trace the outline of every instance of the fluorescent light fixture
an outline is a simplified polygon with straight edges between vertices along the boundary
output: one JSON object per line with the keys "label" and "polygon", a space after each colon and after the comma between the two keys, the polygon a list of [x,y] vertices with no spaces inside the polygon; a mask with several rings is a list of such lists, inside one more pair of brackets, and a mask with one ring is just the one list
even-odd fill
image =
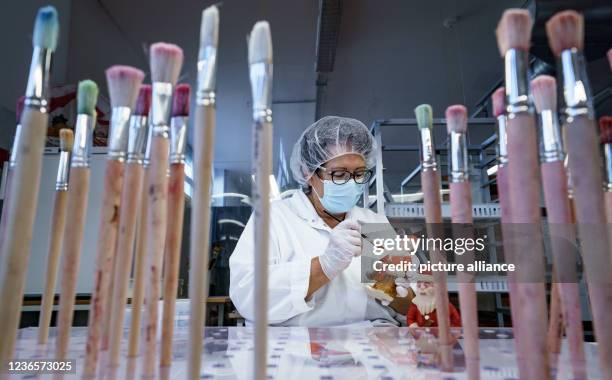
{"label": "fluorescent light fixture", "polygon": [[245,227],[245,224],[237,220],[233,219],[219,219],[218,222],[218,224],[233,224],[243,228]]}
{"label": "fluorescent light fixture", "polygon": [[487,169],[487,175],[490,176],[491,176],[497,173],[498,169],[498,165],[497,164]]}

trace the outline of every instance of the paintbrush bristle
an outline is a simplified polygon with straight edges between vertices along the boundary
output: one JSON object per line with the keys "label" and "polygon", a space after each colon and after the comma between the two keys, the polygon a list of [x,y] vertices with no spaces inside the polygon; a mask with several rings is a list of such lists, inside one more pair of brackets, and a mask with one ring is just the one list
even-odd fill
{"label": "paintbrush bristle", "polygon": [[531,88],[535,106],[538,113],[540,113],[544,110],[550,110],[556,112],[557,108],[557,90],[556,81],[554,77],[547,75],[540,75],[531,81]]}
{"label": "paintbrush bristle", "polygon": [[493,113],[495,117],[497,117],[505,113],[505,86],[504,88],[503,86],[494,91],[494,92],[491,97],[492,103]]}
{"label": "paintbrush bristle", "polygon": [[454,132],[459,133],[465,133],[467,130],[467,108],[462,105],[453,105],[446,108],[445,114],[447,125],[447,129],[448,133]]}
{"label": "paintbrush bristle", "polygon": [[250,35],[248,53],[249,64],[260,63],[258,62],[272,63],[272,43],[269,23],[266,21],[259,21],[254,26]]}
{"label": "paintbrush bristle", "polygon": [[85,114],[94,117],[96,116],[96,107],[98,95],[99,90],[97,84],[91,80],[84,80],[79,82],[78,86],[77,97],[77,114]]}
{"label": "paintbrush bristle", "polygon": [[73,131],[71,129],[67,128],[62,128],[59,133],[60,143],[60,150],[63,151],[71,152],[73,147],[74,137]]}
{"label": "paintbrush bristle", "polygon": [[575,48],[582,51],[584,42],[584,20],[581,14],[572,10],[567,10],[555,14],[546,22],[546,30],[551,51],[557,56],[560,56],[561,52],[565,50]]}
{"label": "paintbrush bristle", "polygon": [[200,32],[200,50],[208,46],[212,46],[216,47],[218,43],[219,12],[218,9],[215,5],[212,5],[203,10],[202,15],[201,27]]}
{"label": "paintbrush bristle", "polygon": [[33,46],[50,50],[52,52],[56,50],[59,32],[59,24],[57,10],[52,6],[46,6],[39,9],[35,22],[32,39],[33,41]]}
{"label": "paintbrush bristle", "polygon": [[612,48],[610,49],[609,49],[607,53],[607,57],[610,67],[611,71],[612,69]]}
{"label": "paintbrush bristle", "polygon": [[18,100],[16,106],[16,120],[17,124],[20,124],[21,115],[22,115],[24,107],[25,100],[25,96],[21,96]]}
{"label": "paintbrush bristle", "polygon": [[600,137],[601,144],[611,144],[612,142],[612,116],[604,116],[599,119]]}
{"label": "paintbrush bristle", "polygon": [[179,47],[177,45],[159,42],[151,45],[150,50],[150,66],[152,82],[170,83],[174,86],[178,79],[183,63],[183,50]]}
{"label": "paintbrush bristle", "polygon": [[190,88],[189,84],[180,84],[176,86],[173,98],[172,117],[185,117],[189,116]]}
{"label": "paintbrush bristle", "polygon": [[151,94],[152,90],[150,85],[146,84],[142,84],[140,88],[139,93],[134,110],[132,113],[133,115],[148,116],[150,108],[151,100]]}
{"label": "paintbrush bristle", "polygon": [[417,106],[414,111],[416,116],[417,124],[419,129],[427,129],[425,128],[432,129],[433,127],[433,116],[432,107],[428,104],[422,104]]}
{"label": "paintbrush bristle", "polygon": [[532,20],[528,10],[520,9],[508,9],[503,14],[498,24],[496,31],[496,36],[499,50],[502,57],[505,55],[508,50],[513,49],[528,51],[530,46],[532,24]]}
{"label": "paintbrush bristle", "polygon": [[144,77],[144,73],[141,70],[128,66],[115,65],[106,70],[106,76],[110,99],[111,107],[127,107],[131,109],[134,107],[142,81]]}

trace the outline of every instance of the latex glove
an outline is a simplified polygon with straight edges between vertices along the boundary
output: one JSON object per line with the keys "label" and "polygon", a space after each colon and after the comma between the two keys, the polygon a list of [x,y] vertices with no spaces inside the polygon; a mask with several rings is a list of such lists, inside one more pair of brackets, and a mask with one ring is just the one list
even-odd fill
{"label": "latex glove", "polygon": [[330,280],[335,277],[349,266],[353,258],[361,255],[361,243],[360,226],[357,222],[350,220],[345,220],[332,229],[330,239],[327,247],[324,253],[318,258],[323,271]]}

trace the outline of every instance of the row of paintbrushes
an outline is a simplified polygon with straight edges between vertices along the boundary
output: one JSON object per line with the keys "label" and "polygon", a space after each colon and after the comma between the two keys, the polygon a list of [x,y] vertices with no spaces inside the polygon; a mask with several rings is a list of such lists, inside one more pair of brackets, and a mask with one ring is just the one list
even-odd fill
{"label": "row of paintbrushes", "polygon": [[[512,9],[504,12],[496,31],[499,48],[505,67],[505,87],[497,90],[492,97],[494,112],[498,119],[499,164],[497,180],[502,216],[502,230],[504,250],[507,260],[514,263],[519,270],[509,274],[512,319],[520,377],[527,379],[546,379],[552,377],[551,367],[555,369],[562,324],[567,332],[572,378],[587,379],[575,246],[570,243],[580,239],[580,250],[587,281],[602,378],[612,379],[612,326],[608,320],[612,307],[612,252],[606,212],[612,216],[612,203],[605,202],[599,141],[583,55],[583,17],[575,11],[565,11],[555,14],[546,24],[550,48],[559,59],[559,71],[562,82],[562,126],[558,120],[556,80],[549,76],[540,76],[528,83],[528,53],[530,45],[532,21],[528,10]],[[467,112],[462,105],[447,108],[446,116],[449,130],[451,166],[450,183],[452,223],[473,223],[465,137]],[[441,222],[440,185],[431,133],[431,107],[422,104],[415,111],[421,132],[422,152],[422,181],[428,230]],[[461,306],[468,379],[479,379],[479,349],[475,287],[472,281],[459,280],[459,299]],[[435,276],[442,370],[452,370],[451,344],[448,313],[448,298],[445,274],[438,272]],[[551,326],[548,327],[543,239],[539,226],[541,221],[540,201],[541,187],[544,195],[550,232],[554,276]],[[601,124],[601,142],[605,145],[608,173],[611,167],[612,128],[609,118],[603,118]],[[433,261],[445,260],[439,253],[431,252]],[[554,342],[547,347],[547,326]],[[571,200],[567,185],[571,173]],[[612,49],[607,56],[612,67]]]}
{"label": "row of paintbrushes", "polygon": [[[130,273],[135,250],[135,286],[132,299],[133,310],[128,355],[139,355],[138,342],[142,342],[142,375],[153,376],[157,365],[171,365],[174,312],[177,289],[184,202],[184,167],[190,92],[188,85],[176,85],[183,62],[183,52],[177,45],[155,42],[150,49],[151,86],[143,85],[144,72],[128,66],[112,66],[106,73],[112,110],[100,221],[97,242],[85,242],[87,251],[95,244],[96,256],[83,377],[97,376],[100,350],[109,349],[109,367],[118,367]],[[16,137],[2,222],[1,266],[0,361],[10,360],[14,353],[39,185],[43,150],[48,119],[48,86],[51,57],[56,47],[59,25],[54,7],[44,7],[38,12],[33,35],[34,50],[22,114]],[[61,255],[60,301],[54,358],[67,359],[75,301],[76,284],[83,244],[90,173],[89,157],[96,117],[97,85],[88,79],[79,83],[77,97],[78,112],[73,140],[70,130],[61,131],[61,152],[51,241],[47,264],[47,276],[40,320],[39,344],[47,341],[59,259]],[[212,167],[215,120],[215,85],[219,14],[216,6],[203,10],[197,67],[198,73],[193,122],[194,140],[192,213],[189,293],[191,300],[190,325],[189,378],[199,379],[207,286]],[[249,40],[249,62],[253,101],[254,138],[253,157],[255,176],[254,205],[258,228],[256,242],[257,253],[266,263],[268,227],[269,177],[271,173],[272,120],[271,115],[272,49],[269,25],[263,21],[255,24]],[[161,356],[157,363],[158,300],[161,295],[162,261],[165,274]],[[265,349],[266,316],[259,315],[256,342]],[[262,272],[257,277],[256,294],[265,302],[267,291],[266,275]],[[143,337],[139,338],[142,302],[145,306]],[[265,359],[263,355],[263,365],[257,365],[259,374],[265,373]]]}

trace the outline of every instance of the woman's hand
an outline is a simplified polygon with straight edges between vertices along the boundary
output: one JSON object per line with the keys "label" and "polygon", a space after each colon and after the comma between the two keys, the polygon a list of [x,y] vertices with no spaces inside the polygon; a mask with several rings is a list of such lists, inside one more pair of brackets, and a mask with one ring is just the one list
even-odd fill
{"label": "woman's hand", "polygon": [[328,245],[324,253],[318,258],[322,269],[326,276],[331,280],[348,267],[354,257],[361,255],[361,237],[360,233],[361,229],[360,225],[356,221],[346,220],[337,225],[332,231]]}

